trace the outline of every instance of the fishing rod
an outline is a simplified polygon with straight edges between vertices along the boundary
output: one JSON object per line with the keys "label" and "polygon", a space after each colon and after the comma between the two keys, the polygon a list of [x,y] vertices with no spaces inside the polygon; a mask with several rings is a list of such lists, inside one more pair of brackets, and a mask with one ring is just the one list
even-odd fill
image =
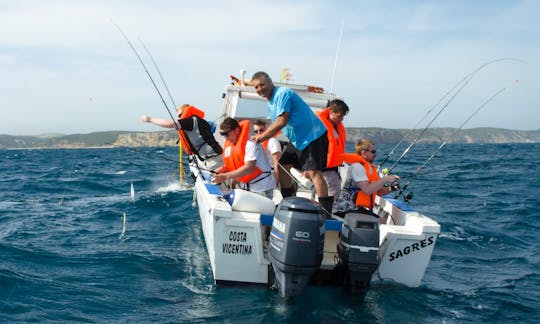
{"label": "fishing rod", "polygon": [[143,42],[141,38],[138,38],[141,44],[150,58],[152,63],[156,70],[167,92],[172,104],[174,108],[178,107],[175,102],[168,87],[160,70],[153,57],[148,49]]}
{"label": "fishing rod", "polygon": [[[420,173],[423,169],[435,156],[448,142],[450,140],[457,135],[457,134],[469,120],[473,117],[484,107],[496,97],[501,93],[506,90],[506,88],[502,88],[495,93],[485,101],[470,115],[468,117],[456,130],[453,134],[444,141],[429,157],[417,170],[417,171],[403,187],[399,186],[399,191],[393,199],[396,199],[403,194],[404,190],[406,190],[408,186]],[[406,202],[413,196],[410,193],[404,197]]]}
{"label": "fishing rod", "polygon": [[115,22],[111,20],[111,22],[120,32],[128,43],[131,48],[136,56],[143,67],[147,75],[151,81],[163,104],[167,112],[173,121],[176,129],[178,131],[179,129],[175,119],[170,111],[170,110],[161,93],[154,80],[148,70],[141,57],[127,36],[123,31]]}
{"label": "fishing rod", "polygon": [[404,151],[397,161],[392,165],[389,171],[391,171],[409,151],[422,136],[442,112],[453,100],[476,74],[489,65],[504,61],[514,61],[524,63],[522,60],[515,58],[507,57],[509,58],[502,58],[493,60],[482,64],[466,75],[447,92],[432,106],[428,110],[412,129],[407,132],[385,157],[379,165],[379,168],[383,166],[394,153],[397,148],[414,132],[418,130],[416,128],[433,110],[436,107],[447,97],[461,84],[463,84],[452,97],[441,109],[437,114],[419,134]]}
{"label": "fishing rod", "polygon": [[403,158],[410,150],[423,135],[431,125],[437,118],[448,106],[453,100],[461,91],[468,83],[471,79],[471,77],[464,82],[458,90],[446,103],[431,120],[428,124],[416,137],[402,153],[400,157],[395,161],[393,165],[389,168],[388,173],[391,173],[392,171]]}
{"label": "fishing rod", "polygon": [[[150,58],[166,90],[173,106],[174,107],[178,107],[175,102],[170,91],[160,70],[158,66],[153,57],[148,49],[145,45],[141,38],[139,38],[139,40],[141,44]],[[183,178],[185,174],[184,168],[182,163],[179,163],[179,177],[180,185],[183,186]],[[179,160],[182,161],[183,159],[183,152],[182,143],[183,142],[179,141]],[[176,126],[176,121],[175,124]]]}

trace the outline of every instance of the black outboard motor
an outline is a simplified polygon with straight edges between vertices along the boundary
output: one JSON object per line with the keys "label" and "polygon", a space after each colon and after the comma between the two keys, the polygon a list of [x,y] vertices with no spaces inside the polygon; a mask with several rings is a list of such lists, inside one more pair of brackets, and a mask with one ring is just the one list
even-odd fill
{"label": "black outboard motor", "polygon": [[281,296],[285,297],[294,296],[300,294],[309,281],[311,275],[319,269],[323,257],[325,224],[319,204],[311,200],[300,197],[287,197],[282,200],[275,212],[269,241],[270,259]]}
{"label": "black outboard motor", "polygon": [[372,275],[378,265],[379,239],[379,219],[372,215],[361,213],[347,213],[340,234],[340,239],[338,245],[338,252],[341,267],[343,267],[345,284],[352,286],[354,288],[362,288],[368,286]]}

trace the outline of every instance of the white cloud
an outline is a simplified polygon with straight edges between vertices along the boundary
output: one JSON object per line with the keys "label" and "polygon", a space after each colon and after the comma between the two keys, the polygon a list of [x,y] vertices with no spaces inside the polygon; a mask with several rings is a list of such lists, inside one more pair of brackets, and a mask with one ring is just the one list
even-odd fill
{"label": "white cloud", "polygon": [[519,86],[499,97],[468,126],[490,126],[523,129],[538,129],[539,51],[537,37],[540,6],[537,2],[402,1],[272,1],[40,1],[31,1],[0,1],[0,29],[10,32],[0,33],[0,108],[8,115],[0,120],[0,133],[29,134],[48,132],[85,132],[116,129],[133,130],[155,130],[137,121],[140,114],[165,115],[163,106],[139,62],[110,19],[120,25],[137,48],[157,82],[157,76],[138,39],[143,40],[156,60],[177,102],[190,102],[206,110],[211,119],[219,114],[221,93],[229,75],[243,68],[250,73],[264,69],[276,78],[282,67],[290,67],[295,82],[318,84],[329,89],[341,22],[346,23],[334,88],[351,106],[353,112],[345,119],[348,126],[411,127],[453,84],[482,63],[501,57],[518,57],[529,64],[501,62],[483,70],[464,90],[440,120],[440,126],[457,126],[469,112],[485,98],[514,79],[520,79]]}

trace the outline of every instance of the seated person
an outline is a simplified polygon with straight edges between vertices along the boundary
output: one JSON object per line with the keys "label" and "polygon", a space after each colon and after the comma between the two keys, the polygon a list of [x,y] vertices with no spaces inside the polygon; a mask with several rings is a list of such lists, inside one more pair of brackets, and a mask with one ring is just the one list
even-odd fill
{"label": "seated person", "polygon": [[185,152],[190,155],[194,154],[202,161],[204,161],[206,167],[209,169],[215,168],[221,165],[221,159],[217,158],[222,152],[222,148],[214,138],[213,133],[209,124],[204,118],[204,112],[195,107],[188,104],[185,104],[177,108],[178,121],[174,121],[170,119],[154,118],[150,116],[146,115],[141,116],[141,122],[149,122],[164,128],[177,128],[180,141]]}
{"label": "seated person", "polygon": [[373,141],[365,139],[360,139],[355,146],[355,153],[347,153],[343,154],[343,161],[351,164],[347,171],[347,174],[344,186],[339,195],[334,205],[334,213],[342,217],[346,212],[359,210],[361,208],[371,213],[373,212],[374,203],[376,195],[384,196],[392,191],[391,186],[384,186],[387,184],[393,184],[399,180],[398,175],[386,175],[380,179],[376,166],[372,164],[376,155],[376,149]]}
{"label": "seated person", "polygon": [[213,181],[217,183],[221,183],[227,180],[235,180],[239,182],[241,188],[250,191],[264,195],[272,200],[273,196],[273,190],[276,186],[275,179],[272,174],[272,169],[268,160],[264,149],[261,145],[249,140],[250,124],[249,120],[245,120],[240,122],[232,118],[228,117],[220,125],[220,133],[225,139],[223,154],[223,166],[215,171],[218,173],[213,176]]}

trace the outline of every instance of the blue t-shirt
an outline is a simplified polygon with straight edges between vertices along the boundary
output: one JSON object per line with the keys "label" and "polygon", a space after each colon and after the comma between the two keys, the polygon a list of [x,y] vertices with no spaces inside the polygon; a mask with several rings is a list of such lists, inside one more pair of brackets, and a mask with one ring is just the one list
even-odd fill
{"label": "blue t-shirt", "polygon": [[279,116],[285,112],[289,113],[288,122],[282,130],[292,144],[300,151],[304,150],[307,145],[324,134],[326,130],[325,126],[306,103],[295,92],[288,88],[284,87],[275,87],[273,94],[267,105],[268,110],[272,121],[275,121]]}

